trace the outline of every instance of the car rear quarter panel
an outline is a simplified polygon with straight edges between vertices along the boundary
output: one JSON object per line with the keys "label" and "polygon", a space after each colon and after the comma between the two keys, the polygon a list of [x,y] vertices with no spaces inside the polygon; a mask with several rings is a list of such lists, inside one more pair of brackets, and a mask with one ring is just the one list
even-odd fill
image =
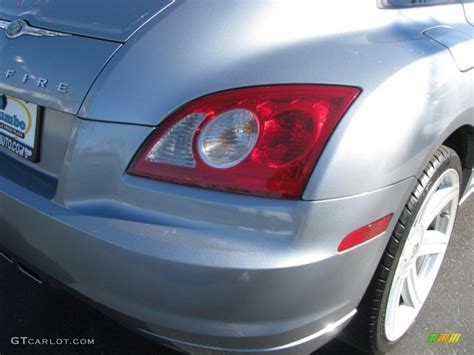
{"label": "car rear quarter panel", "polygon": [[[389,232],[344,254],[336,251],[342,237],[361,226],[390,213],[395,215],[388,230],[392,229],[416,180],[415,176],[433,150],[455,127],[472,122],[472,101],[468,100],[472,74],[459,72],[448,50],[422,35],[425,29],[448,23],[467,25],[460,5],[407,10],[381,10],[371,1],[325,2],[323,10],[321,2],[191,1],[179,1],[148,23],[118,50],[93,86],[80,111],[64,163],[58,174],[59,185],[53,202],[40,197],[5,178],[0,178],[0,200],[4,205],[2,246],[19,254],[66,285],[98,302],[148,324],[149,330],[172,337],[209,344],[201,333],[232,337],[232,346],[241,346],[243,334],[250,338],[270,329],[271,337],[261,340],[260,346],[297,339],[317,331],[356,308],[371,278],[389,236]],[[222,193],[126,176],[127,166],[142,143],[169,114],[187,102],[202,95],[236,87],[283,83],[315,83],[359,86],[363,91],[337,128],[318,163],[303,198],[310,201],[284,201]],[[11,223],[22,212],[29,223]],[[50,227],[45,234],[37,235],[47,218]],[[228,307],[228,303],[239,304],[244,300],[242,307]],[[260,302],[269,294],[273,297],[267,302]],[[195,334],[180,337],[179,331]]]}
{"label": "car rear quarter panel", "polygon": [[303,199],[315,200],[359,194],[389,185],[418,173],[420,168],[448,132],[463,124],[472,124],[472,71],[460,74],[447,49],[424,36],[422,31],[437,26],[449,24],[470,34],[461,4],[408,9],[379,9],[374,1],[357,2],[351,1],[325,2],[323,8],[319,2],[243,2],[239,1],[217,2],[179,1],[147,24],[123,46],[95,83],[79,113],[83,118],[155,126],[186,102],[209,93],[239,87],[287,83],[303,83],[349,85],[360,87],[364,91],[337,128],[318,163]]}

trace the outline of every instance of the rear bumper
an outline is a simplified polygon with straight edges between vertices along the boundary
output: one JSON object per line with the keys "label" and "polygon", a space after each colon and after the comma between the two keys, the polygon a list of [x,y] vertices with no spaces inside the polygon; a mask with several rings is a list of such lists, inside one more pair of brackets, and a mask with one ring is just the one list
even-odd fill
{"label": "rear bumper", "polygon": [[311,353],[331,340],[344,326],[348,324],[357,311],[355,309],[337,321],[328,324],[323,328],[316,332],[306,337],[287,344],[280,345],[275,347],[259,348],[254,349],[250,348],[230,348],[211,346],[205,346],[198,344],[190,343],[179,340],[167,338],[142,329],[138,329],[139,333],[153,340],[158,340],[164,343],[169,343],[171,347],[176,347],[180,350],[192,353],[199,353],[203,351],[228,354],[233,353],[237,354],[242,353],[276,353],[280,354]]}
{"label": "rear bumper", "polygon": [[[397,217],[411,189],[413,181],[409,179],[383,189],[363,195],[317,202],[298,202],[281,210],[278,219],[289,219],[294,208],[302,217],[294,234],[269,235],[259,230],[247,231],[235,225],[233,231],[221,224],[211,223],[195,226],[161,218],[161,223],[134,218],[127,219],[121,212],[88,214],[92,209],[61,205],[20,186],[0,175],[0,249],[25,263],[38,273],[52,278],[91,300],[130,327],[153,339],[171,343],[183,349],[203,349],[243,352],[276,351],[288,352],[313,350],[331,339],[335,334],[333,328],[344,325],[353,314],[368,284],[389,236],[382,235],[369,242],[342,254],[336,252],[338,243],[350,231],[391,212]],[[274,219],[263,209],[261,218],[268,220],[267,229],[271,232]],[[112,208],[113,202],[106,202],[102,210],[121,211],[119,207]]]}

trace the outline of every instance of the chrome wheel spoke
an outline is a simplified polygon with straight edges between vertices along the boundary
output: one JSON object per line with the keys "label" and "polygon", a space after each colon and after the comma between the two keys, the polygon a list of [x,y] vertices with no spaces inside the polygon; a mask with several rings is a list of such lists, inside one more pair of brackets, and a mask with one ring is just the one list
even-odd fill
{"label": "chrome wheel spoke", "polygon": [[412,307],[416,310],[420,309],[423,302],[423,298],[422,293],[421,284],[416,271],[416,266],[414,264],[407,275],[405,281],[404,286],[402,290],[402,295],[404,302],[408,305]]}
{"label": "chrome wheel spoke", "polygon": [[422,214],[419,223],[427,230],[432,223],[446,208],[450,204],[455,200],[457,201],[459,193],[459,186],[457,183],[456,185],[448,187],[441,188],[434,193],[431,197],[429,201],[421,212]]}
{"label": "chrome wheel spoke", "polygon": [[445,234],[435,230],[429,230],[424,232],[423,239],[420,248],[418,252],[418,256],[430,255],[437,254],[444,254],[447,248],[449,240],[449,236]]}
{"label": "chrome wheel spoke", "polygon": [[399,313],[400,302],[402,295],[401,297],[402,288],[405,280],[400,274],[396,274],[392,286],[392,290],[389,296],[390,298],[388,303],[387,310],[385,318],[385,323],[389,328],[391,330],[395,332],[397,327],[398,321],[397,317]]}

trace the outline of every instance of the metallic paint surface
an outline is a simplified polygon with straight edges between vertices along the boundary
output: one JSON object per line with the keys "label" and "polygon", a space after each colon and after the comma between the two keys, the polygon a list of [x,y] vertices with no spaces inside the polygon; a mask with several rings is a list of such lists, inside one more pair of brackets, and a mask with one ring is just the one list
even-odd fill
{"label": "metallic paint surface", "polygon": [[[157,15],[165,2],[135,2],[145,17],[134,23],[125,11],[100,11],[102,30],[98,29],[92,13],[79,13],[75,24],[57,1],[39,4],[31,11],[1,3],[0,18],[11,20],[21,17],[40,27],[41,14],[49,14],[49,29],[71,32],[73,36],[48,39],[24,36],[10,41],[0,35],[0,92],[42,105],[45,109],[44,151],[41,163],[36,166],[17,160],[22,175],[39,170],[58,179],[54,199],[24,186],[13,174],[0,175],[0,248],[46,277],[50,277],[90,299],[130,327],[144,331],[148,336],[174,340],[177,344],[240,351],[278,349],[296,343],[300,352],[309,352],[335,336],[334,332],[311,338],[356,309],[383,252],[390,233],[422,169],[439,145],[455,130],[465,125],[474,126],[473,69],[461,71],[449,49],[424,34],[443,25],[464,38],[473,38],[472,26],[467,22],[462,4],[404,9],[380,9],[374,1],[301,2],[181,0]],[[167,116],[190,100],[214,92],[239,87],[286,83],[334,84],[358,86],[364,90],[337,127],[318,162],[301,201],[274,200],[206,190],[126,176],[127,167],[143,142]],[[346,252],[337,254],[337,246],[348,233],[387,214],[395,213],[387,233]],[[21,77],[7,75],[8,70],[48,79],[49,83],[69,82],[70,93],[21,84]],[[444,43],[460,43],[459,36]]]}
{"label": "metallic paint surface", "polygon": [[[414,181],[410,179],[384,189],[348,198],[314,202],[278,201],[197,190],[190,194],[189,188],[151,182],[120,174],[133,152],[133,144],[125,133],[138,138],[146,134],[147,128],[122,125],[98,144],[98,140],[114,124],[82,122],[79,126],[59,179],[60,183],[54,202],[41,197],[0,176],[1,242],[2,250],[32,264],[55,279],[91,299],[133,319],[133,326],[168,337],[196,344],[237,349],[274,347],[297,341],[316,332],[352,311],[369,282],[388,236],[384,235],[349,252],[337,254],[339,239],[358,226],[401,207],[411,191]],[[29,223],[23,223],[14,216],[21,216]],[[91,148],[101,152],[91,155]]]}

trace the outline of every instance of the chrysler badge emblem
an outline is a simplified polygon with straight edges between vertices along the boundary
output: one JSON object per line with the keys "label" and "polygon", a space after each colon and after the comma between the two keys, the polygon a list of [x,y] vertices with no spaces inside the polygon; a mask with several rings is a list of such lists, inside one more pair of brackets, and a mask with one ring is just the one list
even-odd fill
{"label": "chrysler badge emblem", "polygon": [[9,39],[15,39],[24,35],[40,37],[51,37],[70,36],[69,34],[38,28],[33,27],[29,25],[26,21],[22,20],[17,20],[11,21],[0,20],[0,29],[5,29],[5,36]]}
{"label": "chrysler badge emblem", "polygon": [[13,21],[6,27],[5,32],[6,37],[10,39],[14,39],[20,37],[23,33],[24,28],[28,25],[22,20],[15,20],[17,21]]}

